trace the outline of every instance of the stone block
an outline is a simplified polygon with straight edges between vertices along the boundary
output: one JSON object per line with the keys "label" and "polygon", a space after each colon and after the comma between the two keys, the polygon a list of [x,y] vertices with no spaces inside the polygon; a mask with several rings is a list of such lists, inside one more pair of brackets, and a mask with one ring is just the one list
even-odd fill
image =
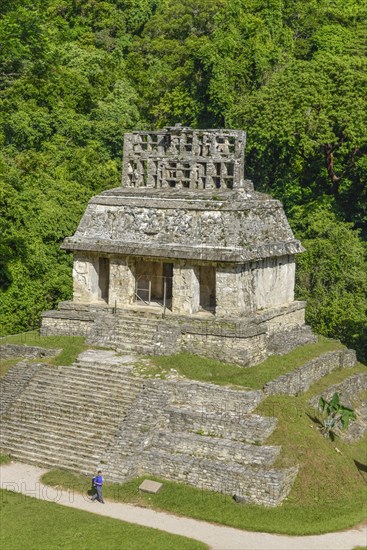
{"label": "stone block", "polygon": [[144,480],[142,484],[138,488],[143,492],[155,494],[159,492],[162,486],[162,483],[157,482],[150,480]]}

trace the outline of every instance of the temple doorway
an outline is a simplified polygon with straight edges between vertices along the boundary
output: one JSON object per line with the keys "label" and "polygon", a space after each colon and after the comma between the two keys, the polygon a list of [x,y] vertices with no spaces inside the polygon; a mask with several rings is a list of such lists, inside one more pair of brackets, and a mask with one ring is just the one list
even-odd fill
{"label": "temple doorway", "polygon": [[214,266],[200,266],[199,269],[200,300],[200,308],[207,311],[214,313],[216,305],[216,271]]}
{"label": "temple doorway", "polygon": [[98,266],[98,298],[108,303],[109,297],[109,290],[110,268],[110,263],[109,258],[101,257],[100,256]]}
{"label": "temple doorway", "polygon": [[164,262],[150,262],[140,261],[136,263],[135,270],[136,278],[135,301],[152,306],[159,306],[171,308],[172,304],[172,290],[173,268],[173,264]]}

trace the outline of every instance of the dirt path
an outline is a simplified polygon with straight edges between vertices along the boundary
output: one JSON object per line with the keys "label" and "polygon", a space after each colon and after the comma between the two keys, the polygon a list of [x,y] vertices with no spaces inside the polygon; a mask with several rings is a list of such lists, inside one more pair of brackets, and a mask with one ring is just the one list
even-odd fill
{"label": "dirt path", "polygon": [[85,496],[65,490],[48,487],[40,483],[39,478],[46,470],[32,466],[19,463],[13,463],[0,467],[1,487],[9,490],[26,494],[33,497],[58,503],[65,506],[72,507],[136,524],[159,529],[173,534],[177,534],[196,539],[205,543],[211,548],[217,550],[345,550],[350,550],[357,546],[365,546],[367,542],[367,525],[361,526],[345,531],[315,536],[293,537],[287,536],[245,531],[168,514],[121,503],[107,502],[104,506],[97,502],[93,503]]}

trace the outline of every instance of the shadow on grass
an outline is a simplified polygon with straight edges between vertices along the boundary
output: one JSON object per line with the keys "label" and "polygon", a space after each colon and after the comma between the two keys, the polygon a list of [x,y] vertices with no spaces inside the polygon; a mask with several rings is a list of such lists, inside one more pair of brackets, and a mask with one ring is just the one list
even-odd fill
{"label": "shadow on grass", "polygon": [[307,417],[315,424],[317,424],[318,427],[323,427],[323,425],[319,418],[308,413],[306,413]]}

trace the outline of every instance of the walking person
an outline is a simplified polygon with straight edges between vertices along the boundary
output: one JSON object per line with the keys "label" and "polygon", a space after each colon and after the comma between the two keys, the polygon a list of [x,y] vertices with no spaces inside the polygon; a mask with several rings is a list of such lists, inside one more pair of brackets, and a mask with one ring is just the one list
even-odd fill
{"label": "walking person", "polygon": [[102,494],[102,488],[103,482],[102,471],[98,469],[97,476],[94,477],[92,481],[94,486],[96,490],[96,494],[90,499],[93,501],[98,500],[99,502],[104,504],[104,502]]}

